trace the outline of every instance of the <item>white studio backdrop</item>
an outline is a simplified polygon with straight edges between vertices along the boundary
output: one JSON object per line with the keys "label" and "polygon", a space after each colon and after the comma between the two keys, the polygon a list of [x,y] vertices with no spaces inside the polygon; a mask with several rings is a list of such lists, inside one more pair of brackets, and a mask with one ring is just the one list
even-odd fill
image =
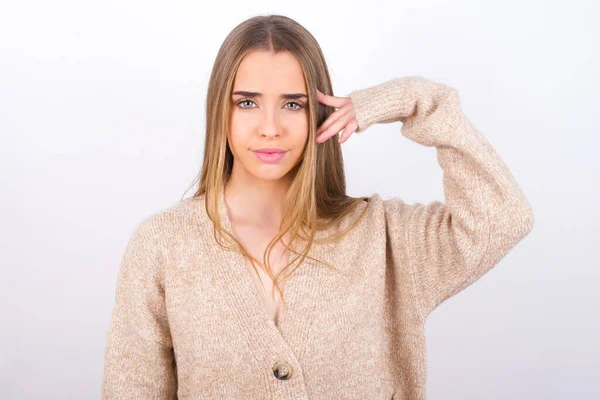
{"label": "white studio backdrop", "polygon": [[[0,395],[1,399],[99,399],[104,349],[120,259],[131,232],[145,216],[179,202],[199,170],[203,155],[205,94],[212,64],[223,38],[241,21],[257,14],[284,14],[304,25],[320,42],[329,66],[336,96],[402,76],[416,74],[458,89],[464,112],[507,163],[534,209],[534,230],[482,279],[438,308],[427,321],[427,399],[599,399],[600,353],[598,227],[600,222],[598,110],[600,106],[598,3],[590,1],[418,1],[320,2],[81,1],[2,1],[0,7],[0,130],[2,262],[1,266]],[[442,174],[434,151],[402,137],[399,123],[373,125],[365,134],[353,136],[343,145],[350,195],[400,196],[408,202],[443,200]]]}

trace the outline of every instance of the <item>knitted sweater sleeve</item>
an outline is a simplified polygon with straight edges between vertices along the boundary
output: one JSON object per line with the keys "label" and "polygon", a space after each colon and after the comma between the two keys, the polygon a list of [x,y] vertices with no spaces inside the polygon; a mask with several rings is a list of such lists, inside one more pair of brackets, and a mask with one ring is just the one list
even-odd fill
{"label": "knitted sweater sleeve", "polygon": [[407,256],[423,319],[445,300],[467,287],[491,269],[523,238],[532,230],[534,218],[531,207],[508,168],[491,145],[462,112],[459,95],[456,89],[418,76],[409,76],[395,79],[350,93],[359,126],[356,132],[361,133],[374,123],[402,122],[401,133],[406,137],[425,146],[436,148],[438,162],[443,172],[444,202],[434,201],[427,203],[407,204],[397,197],[383,201],[385,213],[387,234],[393,250],[404,251]]}
{"label": "knitted sweater sleeve", "polygon": [[116,285],[116,302],[112,311],[104,357],[104,371],[102,387],[102,399],[176,399],[177,379],[172,342],[168,325],[164,293],[164,283],[160,265],[160,247],[158,230],[154,226],[151,218],[146,218],[136,229],[128,242],[121,262]]}

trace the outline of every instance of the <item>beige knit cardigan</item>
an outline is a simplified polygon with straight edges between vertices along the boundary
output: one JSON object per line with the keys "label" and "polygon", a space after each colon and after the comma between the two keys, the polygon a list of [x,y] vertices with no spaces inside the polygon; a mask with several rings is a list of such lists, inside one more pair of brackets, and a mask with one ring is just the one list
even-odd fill
{"label": "beige knit cardigan", "polygon": [[[443,177],[445,202],[407,204],[399,198],[383,199],[375,193],[337,226],[316,236],[322,237],[348,227],[365,207],[368,215],[338,243],[314,244],[309,255],[337,267],[332,269],[308,258],[284,283],[285,299],[277,326],[268,315],[241,255],[217,246],[213,234],[213,226],[205,211],[205,197],[189,198],[144,218],[131,236],[123,256],[116,287],[116,300],[108,331],[102,388],[102,399],[328,399],[426,399],[426,361],[425,320],[437,306],[484,275],[533,229],[532,209],[513,176],[494,149],[462,112],[457,89],[415,75],[395,79],[350,93],[361,133],[374,123],[402,122],[401,134],[425,146],[435,146]],[[221,195],[219,214],[225,229],[232,229]]]}

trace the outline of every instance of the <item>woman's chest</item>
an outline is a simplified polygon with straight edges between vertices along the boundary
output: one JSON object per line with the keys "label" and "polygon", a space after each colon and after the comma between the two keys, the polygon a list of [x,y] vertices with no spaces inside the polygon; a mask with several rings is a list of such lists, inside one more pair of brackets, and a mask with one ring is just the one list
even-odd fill
{"label": "woman's chest", "polygon": [[[248,253],[255,260],[245,259],[245,271],[249,277],[262,302],[264,310],[268,317],[277,324],[281,308],[284,285],[284,277],[285,273],[282,272],[289,262],[289,251],[287,251],[283,243],[287,241],[287,236],[272,245],[271,252],[266,252],[276,234],[276,230],[271,229],[249,226],[242,224],[234,224],[233,229],[236,238]],[[269,262],[268,268],[264,262],[265,256],[268,258]]]}
{"label": "woman's chest", "polygon": [[279,283],[280,290],[278,290],[274,283],[274,281],[262,266],[256,268],[249,262],[246,263],[246,268],[251,280],[261,299],[266,312],[269,319],[273,320],[277,324],[281,308],[282,296],[280,291],[283,292],[283,282]]}

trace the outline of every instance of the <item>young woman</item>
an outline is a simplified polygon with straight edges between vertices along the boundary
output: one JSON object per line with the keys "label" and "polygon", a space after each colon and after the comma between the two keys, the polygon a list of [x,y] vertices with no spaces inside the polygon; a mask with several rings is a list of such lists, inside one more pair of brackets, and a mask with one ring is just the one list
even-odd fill
{"label": "young woman", "polygon": [[[121,263],[106,349],[102,392],[105,399],[424,399],[426,386],[425,320],[435,308],[492,269],[533,227],[532,209],[509,170],[489,143],[462,112],[457,89],[416,76],[400,77],[350,93],[347,97],[333,96],[329,73],[319,45],[311,34],[290,18],[274,15],[251,18],[238,26],[227,36],[216,58],[207,94],[205,152],[196,195],[144,219],[131,236]],[[398,198],[383,200],[378,194],[356,198],[347,196],[341,144],[375,123],[402,122],[401,134],[425,146],[435,146],[443,174],[445,202],[407,204]]]}

